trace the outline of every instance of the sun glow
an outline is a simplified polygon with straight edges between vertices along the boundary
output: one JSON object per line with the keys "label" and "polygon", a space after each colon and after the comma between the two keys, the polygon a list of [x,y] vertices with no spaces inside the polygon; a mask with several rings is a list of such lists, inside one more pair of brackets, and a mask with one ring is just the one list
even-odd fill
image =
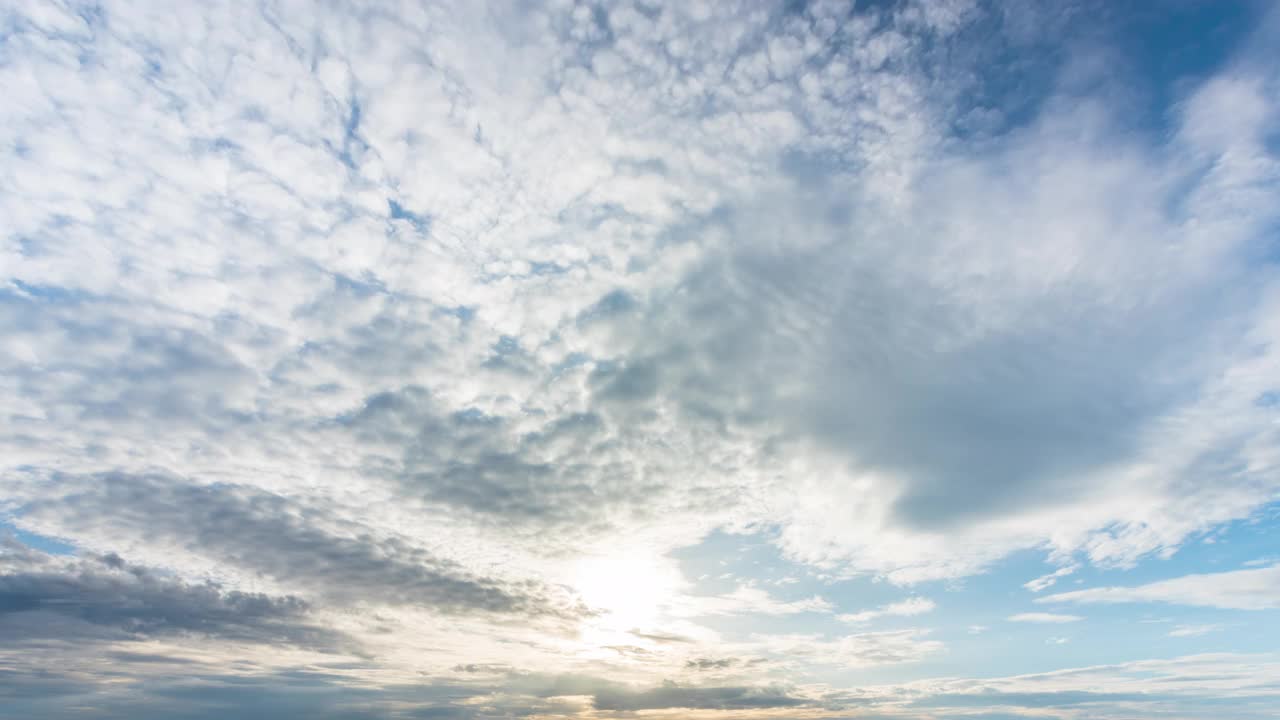
{"label": "sun glow", "polygon": [[650,626],[658,620],[663,608],[678,590],[680,583],[680,573],[669,559],[641,551],[628,551],[620,553],[588,556],[575,566],[573,585],[588,606],[601,613],[596,624],[602,628],[625,631],[634,628]]}

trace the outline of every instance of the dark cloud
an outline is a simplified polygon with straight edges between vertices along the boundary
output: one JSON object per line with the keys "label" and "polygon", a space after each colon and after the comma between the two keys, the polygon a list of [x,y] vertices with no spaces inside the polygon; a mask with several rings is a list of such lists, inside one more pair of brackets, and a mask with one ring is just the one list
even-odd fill
{"label": "dark cloud", "polygon": [[806,704],[807,700],[788,695],[784,690],[776,688],[736,687],[688,687],[669,683],[657,688],[637,691],[617,689],[601,690],[594,695],[594,704],[597,710],[616,711],[633,711],[674,708],[731,710],[743,710],[793,707]]}
{"label": "dark cloud", "polygon": [[272,597],[263,594],[228,591],[213,583],[193,584],[127,563],[114,556],[62,559],[27,548],[10,539],[4,541],[3,572],[0,576],[0,634],[13,642],[50,638],[71,640],[96,638],[132,639],[190,634],[263,644],[287,644],[323,649],[354,649],[355,643],[341,634],[321,627],[310,618],[310,605],[294,596]]}
{"label": "dark cloud", "polygon": [[[553,600],[549,590],[532,583],[514,584],[476,576],[457,565],[395,538],[376,538],[366,527],[339,522],[323,509],[257,489],[227,484],[197,485],[173,476],[110,474],[87,477],[59,477],[66,494],[32,502],[23,511],[32,518],[55,522],[61,527],[97,527],[109,531],[122,531],[175,543],[196,554],[303,588],[336,602],[372,602],[420,606],[447,613],[503,613],[523,615],[574,614],[578,609]],[[339,535],[328,526],[346,531]]]}
{"label": "dark cloud", "polygon": [[0,700],[0,719],[90,717],[96,720],[140,720],[179,718],[210,720],[217,718],[316,718],[322,720],[388,720],[438,718],[515,718],[536,715],[568,715],[582,709],[581,703],[568,703],[557,698],[566,695],[587,695],[608,683],[599,679],[567,676],[510,675],[512,682],[464,683],[425,677],[420,683],[370,685],[357,677],[315,668],[297,668],[247,674],[213,674],[202,668],[186,672],[156,672],[149,666],[121,667],[128,677],[145,678],[145,682],[111,684],[106,677],[23,668],[9,677],[0,663]]}
{"label": "dark cloud", "polygon": [[668,681],[656,687],[636,687],[599,677],[577,674],[553,674],[510,671],[506,673],[501,684],[494,685],[492,692],[514,699],[523,698],[519,703],[532,704],[530,700],[572,696],[589,696],[596,710],[629,712],[650,709],[688,708],[693,709],[756,709],[793,707],[807,704],[812,701],[790,695],[785,689],[776,687],[727,687],[682,685]]}
{"label": "dark cloud", "polygon": [[[99,684],[86,679],[66,680],[51,693],[17,698],[7,706],[0,708],[0,719],[45,718],[52,720],[89,717],[95,720],[147,720],[165,718],[208,720],[231,717],[258,720],[272,720],[282,718],[316,718],[322,720],[369,720],[412,716],[395,712],[397,700],[406,700],[390,693],[360,687],[338,676],[304,672],[278,672],[252,676],[220,675],[146,675],[146,682],[121,685]],[[430,695],[423,690],[418,696]]]}
{"label": "dark cloud", "polygon": [[[17,663],[0,660],[0,697],[4,702],[0,703],[0,718],[19,717],[18,715],[6,715],[5,705],[13,707],[28,701],[37,701],[47,698],[83,693],[89,688],[83,677],[46,668],[31,667],[28,663]],[[28,715],[24,717],[36,717],[36,715]]]}

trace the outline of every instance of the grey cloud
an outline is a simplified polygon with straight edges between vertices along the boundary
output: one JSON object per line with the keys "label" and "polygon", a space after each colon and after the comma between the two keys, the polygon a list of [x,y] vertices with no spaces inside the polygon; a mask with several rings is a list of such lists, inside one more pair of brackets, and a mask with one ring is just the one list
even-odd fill
{"label": "grey cloud", "polygon": [[730,710],[743,710],[794,707],[807,704],[807,700],[789,695],[783,690],[778,688],[732,687],[690,687],[669,683],[656,688],[638,691],[615,689],[597,692],[594,697],[594,704],[597,710],[616,711],[633,711],[673,708]]}
{"label": "grey cloud", "polygon": [[[943,693],[910,703],[912,707],[927,708],[932,712],[944,712],[946,717],[1017,719],[1036,717],[1078,717],[1082,712],[1087,717],[1112,717],[1127,712],[1136,718],[1169,714],[1188,713],[1190,717],[1222,717],[1227,712],[1229,717],[1251,720],[1265,718],[1279,695],[1263,692],[1239,698],[1227,698],[1214,693],[1165,692],[1157,690],[1148,692],[1100,692],[1078,691],[1022,692]],[[980,711],[1000,707],[1003,711]],[[1051,714],[1056,710],[1063,714]]]}
{"label": "grey cloud", "polygon": [[[418,684],[384,684],[372,689],[354,676],[314,669],[282,670],[251,675],[213,674],[197,671],[179,674],[170,672],[150,675],[145,683],[123,685],[97,684],[102,679],[69,673],[27,671],[10,679],[0,672],[0,696],[11,702],[0,708],[0,718],[38,717],[59,719],[85,716],[82,702],[92,701],[92,718],[188,718],[202,720],[222,717],[269,718],[311,717],[324,719],[522,717],[537,715],[576,713],[582,706],[565,704],[556,699],[567,695],[588,696],[598,711],[627,713],[642,709],[734,709],[745,710],[794,707],[804,703],[778,689],[733,687],[687,687],[668,684],[647,690],[630,688],[603,679],[586,676],[554,676],[514,673],[499,682],[461,683],[428,677]],[[8,679],[44,692],[8,693]]]}
{"label": "grey cloud", "polygon": [[305,392],[318,382],[334,383],[346,388],[377,387],[423,371],[447,357],[446,346],[464,341],[466,334],[465,323],[446,308],[386,286],[381,282],[336,274],[325,278],[324,284],[307,303],[297,309],[297,321],[312,327],[312,339],[292,353],[283,354],[269,371],[272,380]]}
{"label": "grey cloud", "polygon": [[706,658],[697,658],[686,661],[685,666],[687,669],[698,670],[715,670],[726,669],[737,664],[738,660],[734,658],[722,658],[718,659]]}
{"label": "grey cloud", "polygon": [[509,666],[501,664],[484,664],[469,663],[457,665],[452,668],[454,672],[471,673],[504,674],[511,672],[512,670]]}
{"label": "grey cloud", "polygon": [[13,642],[30,642],[44,638],[82,641],[94,638],[95,632],[83,624],[108,631],[97,639],[121,639],[179,635],[190,633],[232,640],[268,644],[280,643],[325,649],[355,649],[354,641],[336,632],[324,629],[311,618],[309,605],[296,597],[271,597],[263,594],[228,591],[212,583],[193,584],[127,563],[112,555],[65,561],[25,547],[12,540],[3,540],[4,550],[0,557],[0,633]]}
{"label": "grey cloud", "polygon": [[[834,183],[855,200],[847,220],[813,210],[822,204],[799,192],[757,208],[736,207],[723,216],[724,233],[736,240],[722,255],[708,257],[668,296],[656,297],[617,334],[620,368],[637,361],[634,378],[621,371],[602,386],[601,399],[641,406],[656,396],[717,427],[760,428],[759,445],[767,452],[775,440],[813,443],[841,459],[852,472],[876,473],[902,485],[882,488],[882,497],[896,497],[889,514],[893,528],[906,532],[963,531],[1019,514],[1097,501],[1116,491],[1104,474],[1143,459],[1162,420],[1197,406],[1212,364],[1224,362],[1209,349],[1240,340],[1240,327],[1221,319],[1246,315],[1258,300],[1248,290],[1222,291],[1216,279],[1257,276],[1233,258],[1223,258],[1214,282],[1188,269],[1189,256],[1165,239],[1179,227],[1176,218],[1161,212],[1130,213],[1128,206],[1167,207],[1171,201],[1151,179],[1168,171],[1154,154],[1116,160],[1104,136],[1059,143],[1058,117],[1044,117],[1033,130],[1010,134],[996,159],[945,155],[918,180],[913,201],[921,214],[892,215],[857,188]],[[1060,268],[1051,248],[1027,240],[1053,228],[1081,236],[1069,265]],[[994,204],[1011,215],[1007,236],[974,238],[967,233]],[[1059,189],[1089,176],[1087,215],[1074,214]],[[1217,479],[1224,487],[1249,486],[1265,480],[1225,473]],[[1127,237],[1123,250],[1106,253],[1101,240],[1113,233]],[[1060,153],[1061,164],[1045,170],[1032,152]],[[1090,519],[1099,530],[1118,518],[1100,515]],[[1185,465],[1169,473],[1189,476],[1196,469]],[[1024,203],[1040,204],[1039,214],[1022,211]]]}
{"label": "grey cloud", "polygon": [[506,677],[500,691],[518,697],[551,698],[561,696],[590,696],[594,707],[600,711],[632,712],[641,710],[682,708],[695,709],[758,709],[792,707],[808,704],[812,701],[792,695],[782,687],[684,685],[667,681],[655,687],[636,687],[590,675],[511,672]]}
{"label": "grey cloud", "polygon": [[28,288],[24,294],[0,288],[0,334],[46,341],[38,363],[16,363],[10,368],[24,398],[74,413],[67,421],[197,425],[214,430],[245,421],[244,407],[237,403],[254,381],[253,374],[220,342],[186,328],[137,326],[127,320],[132,310],[116,299],[79,294],[64,297],[54,288]]}
{"label": "grey cloud", "polygon": [[[154,718],[180,718],[190,720],[212,720],[229,717],[263,720],[279,718],[317,718],[323,720],[365,720],[416,717],[404,708],[421,708],[431,703],[433,693],[458,697],[457,688],[423,688],[413,691],[367,688],[340,676],[314,671],[280,671],[258,675],[204,674],[199,673],[144,675],[146,682],[124,684],[98,683],[98,679],[64,675],[57,686],[48,686],[46,694],[17,697],[0,710],[0,718],[49,718],[53,720],[88,717],[97,720],[134,720]],[[5,684],[0,676],[0,698]]]}
{"label": "grey cloud", "polygon": [[577,323],[581,326],[587,326],[619,317],[639,309],[640,305],[633,295],[623,290],[612,290],[581,313],[577,319]]}
{"label": "grey cloud", "polygon": [[592,382],[600,387],[598,397],[606,401],[614,400],[633,403],[652,399],[657,393],[660,386],[660,367],[651,359],[635,359],[628,362],[624,367],[618,368],[603,367],[593,373]]}
{"label": "grey cloud", "polygon": [[395,455],[368,455],[364,467],[393,483],[409,498],[470,513],[483,522],[592,530],[610,509],[642,510],[666,493],[664,484],[644,479],[637,464],[625,456],[627,438],[600,414],[592,411],[552,417],[533,432],[516,433],[509,419],[476,411],[445,412],[426,389],[413,386],[368,397],[360,409],[339,419],[338,425],[360,441],[396,448]]}
{"label": "grey cloud", "polygon": [[990,692],[966,694],[954,693],[942,693],[911,703],[916,706],[953,708],[974,707],[998,707],[1002,706],[1036,708],[1074,707],[1079,705],[1152,702],[1172,699],[1145,693],[1091,692],[1085,691],[1057,691],[1053,692]]}
{"label": "grey cloud", "polygon": [[681,644],[694,643],[693,639],[680,635],[649,632],[642,632],[632,629],[631,634],[637,637],[653,641],[662,644],[671,644],[676,643]]}
{"label": "grey cloud", "polygon": [[[82,678],[72,674],[49,669],[28,667],[25,663],[9,663],[0,661],[0,697],[9,707],[20,708],[27,702],[38,702],[54,697],[81,694],[91,689]],[[5,715],[5,710],[0,707],[0,717],[22,717],[19,715]]]}
{"label": "grey cloud", "polygon": [[[243,486],[193,484],[173,476],[108,474],[88,477],[61,477],[56,481],[66,489],[61,497],[34,500],[22,511],[30,517],[56,523],[58,527],[96,527],[158,538],[180,545],[188,551],[294,585],[339,602],[375,602],[421,606],[448,613],[512,613],[522,615],[568,614],[579,612],[574,606],[555,603],[544,587],[512,584],[474,576],[463,568],[395,538],[376,538],[364,527],[339,523],[322,508],[311,507],[278,495]],[[336,534],[323,528],[325,521],[343,528],[349,534]]]}
{"label": "grey cloud", "polygon": [[[814,251],[741,252],[705,267],[687,280],[689,299],[673,305],[651,307],[654,328],[679,327],[678,336],[654,340],[688,348],[686,336],[707,339],[670,359],[666,373],[680,378],[665,385],[662,392],[707,405],[749,423],[755,414],[785,420],[788,432],[814,437],[859,465],[901,472],[911,481],[896,511],[907,524],[934,528],[1029,506],[1064,501],[1086,489],[1077,483],[1088,472],[1129,456],[1144,423],[1188,396],[1186,387],[1137,380],[1154,368],[1169,378],[1177,375],[1169,349],[1182,341],[1188,323],[1207,323],[1212,303],[1195,296],[1166,300],[1166,306],[1116,310],[1070,286],[1039,297],[1015,326],[974,334],[972,312],[914,268],[894,269],[851,253],[856,245],[873,258],[855,223],[839,229],[850,244],[830,240]],[[809,380],[797,392],[780,389],[774,378],[799,376]],[[750,237],[759,234],[749,216],[734,222],[734,232]],[[713,305],[726,310],[713,314],[702,309]]]}

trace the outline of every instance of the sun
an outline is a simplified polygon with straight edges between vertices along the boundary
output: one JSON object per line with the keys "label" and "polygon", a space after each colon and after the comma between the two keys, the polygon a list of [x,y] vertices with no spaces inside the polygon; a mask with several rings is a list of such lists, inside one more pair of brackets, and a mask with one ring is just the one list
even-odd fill
{"label": "sun", "polygon": [[599,624],[612,630],[626,630],[653,625],[661,616],[663,608],[677,591],[680,583],[680,574],[671,560],[660,555],[637,549],[629,549],[624,551],[585,557],[575,564],[573,586],[588,606],[600,613]]}

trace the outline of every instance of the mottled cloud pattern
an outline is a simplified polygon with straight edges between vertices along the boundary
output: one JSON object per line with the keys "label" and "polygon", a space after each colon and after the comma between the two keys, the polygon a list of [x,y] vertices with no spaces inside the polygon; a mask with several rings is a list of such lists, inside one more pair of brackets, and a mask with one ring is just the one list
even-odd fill
{"label": "mottled cloud pattern", "polygon": [[769,2],[147,2],[19,0],[0,6],[0,641],[0,718],[815,718],[1271,718],[1280,704],[1278,673],[1280,475],[1280,13],[1265,3],[936,0]]}

